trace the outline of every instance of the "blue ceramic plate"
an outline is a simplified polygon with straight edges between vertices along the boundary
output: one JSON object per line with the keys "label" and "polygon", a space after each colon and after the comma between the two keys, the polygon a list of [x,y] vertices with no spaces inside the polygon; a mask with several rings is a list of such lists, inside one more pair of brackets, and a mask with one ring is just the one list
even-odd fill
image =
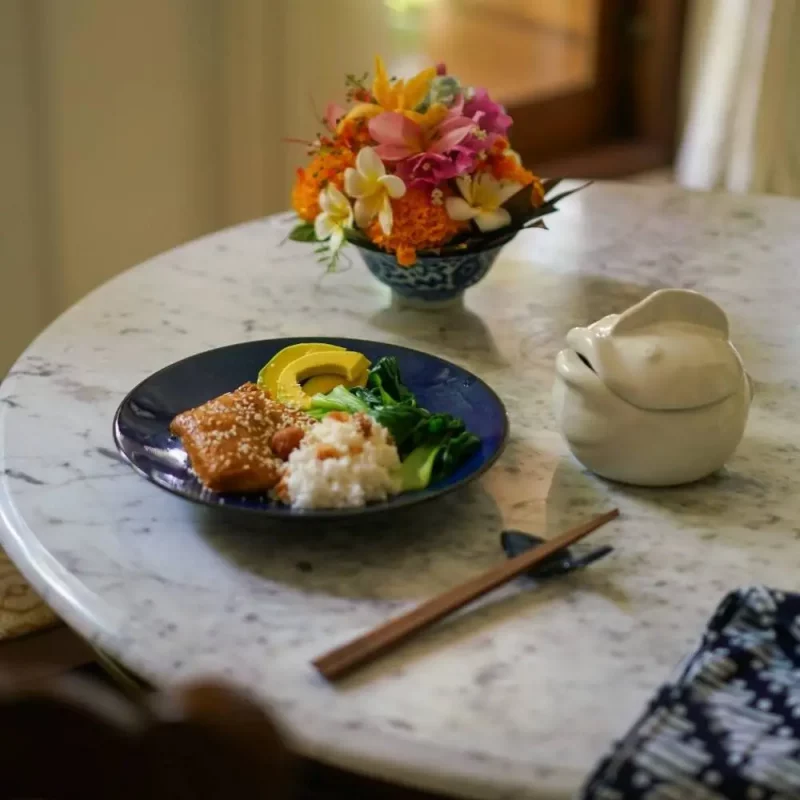
{"label": "blue ceramic plate", "polygon": [[[123,401],[114,418],[114,436],[118,449],[135,470],[157,485],[194,502],[243,509],[281,518],[343,518],[392,510],[433,499],[466,484],[481,475],[497,460],[505,445],[508,434],[508,421],[503,403],[487,385],[474,375],[445,360],[414,350],[376,342],[334,338],[285,338],[243,343],[201,353],[166,367],[143,381]],[[403,381],[417,397],[423,407],[436,412],[448,412],[463,419],[468,429],[481,439],[481,449],[444,481],[431,485],[425,490],[400,494],[386,501],[355,509],[294,510],[275,503],[262,494],[238,495],[212,493],[204,489],[190,470],[186,454],[179,440],[169,433],[170,422],[177,414],[256,379],[260,369],[282,348],[305,341],[326,342],[360,352],[373,362],[384,356],[396,356]]]}

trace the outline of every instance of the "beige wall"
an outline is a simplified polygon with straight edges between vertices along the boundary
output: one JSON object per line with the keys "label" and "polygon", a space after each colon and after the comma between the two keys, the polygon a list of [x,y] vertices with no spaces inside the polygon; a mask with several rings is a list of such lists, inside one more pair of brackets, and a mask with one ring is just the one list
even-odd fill
{"label": "beige wall", "polygon": [[42,197],[36,193],[37,173],[36,153],[38,122],[38,108],[31,102],[36,78],[29,50],[29,31],[24,7],[26,0],[0,0],[0,155],[0,376],[24,343],[34,336],[46,319],[49,290],[39,267],[43,260],[47,244],[36,234],[35,221],[43,209]]}
{"label": "beige wall", "polygon": [[215,160],[219,131],[212,118],[215,99],[213,4],[207,0],[137,0],[136,4],[91,0],[47,3],[40,18],[45,64],[42,90],[49,115],[45,148],[53,171],[51,186],[61,299],[68,305],[110,275],[184,239],[211,229],[219,217],[219,178]]}
{"label": "beige wall", "polygon": [[121,0],[0,0],[0,214],[0,376],[40,328],[61,310],[116,273],[156,253],[220,227],[282,208],[286,185],[274,177],[281,166],[278,117],[282,116],[281,65],[276,57],[281,5],[277,0]]}
{"label": "beige wall", "polygon": [[[286,55],[284,69],[284,135],[311,139],[320,127],[314,116],[314,108],[321,116],[328,101],[342,101],[344,96],[344,78],[347,73],[357,74],[372,70],[376,53],[391,58],[391,44],[387,12],[382,0],[286,0],[285,31]],[[293,147],[286,150],[286,178],[290,180],[295,167],[306,158],[302,147]]]}

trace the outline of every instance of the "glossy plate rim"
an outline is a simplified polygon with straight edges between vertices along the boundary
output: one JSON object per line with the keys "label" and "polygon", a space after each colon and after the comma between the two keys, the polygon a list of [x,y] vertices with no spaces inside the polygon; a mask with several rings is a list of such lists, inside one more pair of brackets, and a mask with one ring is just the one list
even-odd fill
{"label": "glossy plate rim", "polygon": [[[384,513],[424,504],[456,491],[477,480],[493,467],[507,447],[510,430],[510,423],[507,408],[498,394],[488,383],[468,369],[446,359],[408,346],[343,336],[302,336],[252,340],[207,349],[167,364],[139,381],[125,396],[114,413],[112,429],[114,444],[121,458],[139,475],[158,488],[194,505],[286,521],[306,521],[345,520]],[[150,473],[133,462],[124,448],[119,423],[120,417],[132,398],[145,384],[178,365],[200,359],[208,353],[236,349],[244,345],[281,343],[285,346],[307,342],[335,343],[342,341],[373,346],[382,345],[423,357],[457,369],[480,385],[493,399],[501,413],[502,430],[498,445],[493,453],[474,470],[457,481],[421,493],[411,492],[397,495],[388,500],[357,507],[321,509],[293,509],[289,506],[273,505],[239,506],[185,493],[178,488],[157,481]]]}

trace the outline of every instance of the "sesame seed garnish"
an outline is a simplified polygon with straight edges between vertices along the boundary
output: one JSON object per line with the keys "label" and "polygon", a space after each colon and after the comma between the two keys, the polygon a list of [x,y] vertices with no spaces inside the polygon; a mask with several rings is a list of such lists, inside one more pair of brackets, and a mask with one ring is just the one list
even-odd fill
{"label": "sesame seed garnish", "polygon": [[280,478],[284,463],[272,452],[271,441],[276,432],[288,427],[297,427],[306,432],[316,422],[304,413],[273,400],[255,384],[247,383],[235,391],[216,398],[199,407],[179,415],[172,423],[171,431],[180,437],[189,455],[193,470],[206,487],[215,491],[238,492],[265,490],[272,488]]}

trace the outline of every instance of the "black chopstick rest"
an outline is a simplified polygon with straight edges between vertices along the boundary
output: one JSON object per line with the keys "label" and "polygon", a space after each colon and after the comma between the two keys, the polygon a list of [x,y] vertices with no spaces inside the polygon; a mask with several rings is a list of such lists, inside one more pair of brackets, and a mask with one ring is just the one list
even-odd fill
{"label": "black chopstick rest", "polygon": [[[595,549],[585,554],[576,556],[568,549],[554,553],[526,574],[530,577],[539,580],[565,574],[585,567],[613,552],[613,546],[606,545]],[[512,558],[544,543],[546,539],[517,530],[506,530],[501,533],[501,545],[507,556]]]}

